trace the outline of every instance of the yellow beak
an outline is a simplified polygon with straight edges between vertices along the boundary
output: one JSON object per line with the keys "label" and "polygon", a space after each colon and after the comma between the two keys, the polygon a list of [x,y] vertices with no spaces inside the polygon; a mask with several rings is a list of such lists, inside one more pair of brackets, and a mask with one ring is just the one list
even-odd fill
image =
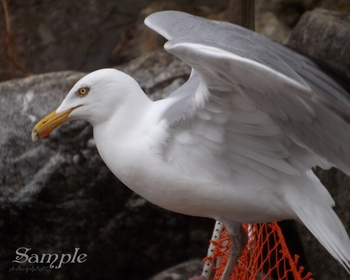
{"label": "yellow beak", "polygon": [[33,142],[34,142],[40,138],[47,137],[54,129],[67,120],[69,115],[76,107],[72,108],[60,113],[56,113],[56,110],[51,113],[39,121],[35,126],[32,131],[31,137]]}

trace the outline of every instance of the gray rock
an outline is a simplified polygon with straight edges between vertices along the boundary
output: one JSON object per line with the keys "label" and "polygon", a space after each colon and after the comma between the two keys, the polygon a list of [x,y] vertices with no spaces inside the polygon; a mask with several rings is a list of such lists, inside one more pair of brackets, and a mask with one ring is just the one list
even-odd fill
{"label": "gray rock", "polygon": [[148,279],[149,280],[188,280],[194,276],[196,276],[201,275],[203,267],[203,263],[202,260],[196,259],[195,260],[191,260],[187,262],[177,265],[159,273],[156,275]]}
{"label": "gray rock", "polygon": [[127,64],[118,67],[116,68],[134,77],[138,82],[143,90],[153,100],[164,98],[177,88],[177,87],[185,82],[188,78],[191,70],[189,66],[182,61],[176,58],[171,54],[163,49],[138,58]]}
{"label": "gray rock", "polygon": [[330,11],[318,9],[304,14],[292,32],[286,44],[291,47],[322,61],[337,69],[350,78],[350,14]]}
{"label": "gray rock", "polygon": [[[55,106],[59,104],[73,84],[81,78],[84,74],[75,72],[63,72],[57,73],[34,76],[21,80],[15,80],[0,84],[0,120],[1,124],[0,129],[1,160],[0,165],[0,181],[2,182],[0,188],[1,194],[0,201],[3,203],[9,203],[27,201],[31,201],[34,196],[39,193],[44,186],[45,178],[61,166],[65,161],[62,155],[51,149],[47,146],[37,145],[27,140],[30,134],[30,128],[40,117],[54,110]],[[80,129],[82,122],[73,123],[73,127]],[[43,162],[37,163],[38,160]]]}
{"label": "gray rock", "polygon": [[[0,20],[0,28],[3,32],[0,38],[1,53],[0,69],[5,70],[0,72],[0,80],[10,77],[18,77],[20,71],[16,64],[20,63],[28,71],[32,73],[41,73],[68,70],[85,71],[89,72],[97,69],[112,66],[110,59],[111,54],[116,45],[122,41],[124,32],[134,25],[140,11],[150,5],[155,0],[85,0],[73,1],[69,0],[51,1],[25,0],[27,1],[8,1],[9,17],[11,29],[8,37],[4,36],[7,29],[5,20]],[[209,0],[194,0],[190,1],[180,0],[172,0],[178,5],[182,6],[195,5],[222,6],[226,4],[227,0],[218,0],[214,2]],[[14,64],[13,57],[17,52],[17,60]],[[0,13],[3,17],[3,8]],[[12,62],[12,68],[8,65]],[[4,51],[9,46],[8,50]]]}

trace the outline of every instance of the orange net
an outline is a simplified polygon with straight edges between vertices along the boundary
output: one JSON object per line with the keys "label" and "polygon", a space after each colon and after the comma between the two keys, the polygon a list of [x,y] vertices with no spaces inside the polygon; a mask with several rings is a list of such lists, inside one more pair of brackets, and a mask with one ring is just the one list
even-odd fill
{"label": "orange net", "polygon": [[[304,267],[298,265],[299,256],[291,256],[288,249],[281,230],[277,223],[268,223],[264,224],[244,225],[243,226],[248,235],[248,242],[243,251],[238,263],[233,270],[230,279],[233,280],[254,280],[258,279],[265,280],[273,280],[271,279],[286,280],[292,279],[299,280],[312,280],[311,273],[304,273]],[[224,228],[218,241],[210,240],[215,247],[211,256],[203,260],[209,262],[215,271],[214,280],[219,280],[224,270],[228,257],[229,250],[231,243],[229,236],[225,228]],[[214,266],[218,263],[217,267]]]}

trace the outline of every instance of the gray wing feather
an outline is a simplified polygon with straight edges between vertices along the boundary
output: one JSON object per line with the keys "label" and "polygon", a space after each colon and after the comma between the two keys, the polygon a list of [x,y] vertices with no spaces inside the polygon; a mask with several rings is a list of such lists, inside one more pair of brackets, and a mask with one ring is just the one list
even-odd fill
{"label": "gray wing feather", "polygon": [[180,40],[173,40],[167,43],[166,49],[184,60],[201,75],[201,78],[210,89],[214,90],[219,81],[228,85],[255,103],[257,109],[267,113],[292,140],[301,146],[311,151],[323,159],[330,162],[350,175],[350,152],[348,148],[350,144],[350,113],[322,96],[318,95],[312,90],[272,69],[245,58],[215,48],[216,43],[206,44],[201,39],[199,43],[195,43],[196,39],[185,39],[185,43]]}
{"label": "gray wing feather", "polygon": [[[350,100],[347,92],[330,77],[321,71],[313,61],[283,46],[253,32],[231,24],[211,21],[180,12],[161,12],[152,15],[146,19],[146,24],[171,41],[165,44],[166,50],[177,56],[188,64],[199,74],[201,82],[213,93],[217,91],[224,92],[230,90],[254,102],[257,109],[269,115],[275,122],[294,142],[313,153],[322,159],[336,166],[350,175]],[[172,95],[173,100],[188,99],[174,109],[182,111],[181,116],[186,116],[185,108],[194,106],[193,98],[202,95],[192,92],[186,97],[185,93],[180,91]],[[198,83],[198,78],[195,74],[196,82],[192,83],[190,77],[191,91]],[[168,117],[177,115],[168,111]],[[194,112],[193,108],[187,112]]]}
{"label": "gray wing feather", "polygon": [[212,21],[180,12],[170,11],[165,11],[153,14],[146,18],[145,23],[151,28],[169,40],[183,38],[197,38],[199,43],[203,40],[207,41],[216,42],[221,45],[219,48],[257,62],[269,67],[276,71],[281,73],[305,86],[309,87],[316,93],[334,102],[346,110],[350,110],[350,100],[349,93],[343,88],[331,77],[323,72],[321,68],[312,60],[284,46],[256,33],[242,27],[223,22]]}

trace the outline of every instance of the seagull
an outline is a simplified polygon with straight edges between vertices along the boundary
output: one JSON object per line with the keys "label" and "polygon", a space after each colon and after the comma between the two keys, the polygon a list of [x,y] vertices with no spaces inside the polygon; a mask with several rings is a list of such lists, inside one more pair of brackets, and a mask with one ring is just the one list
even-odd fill
{"label": "seagull", "polygon": [[[57,109],[37,123],[32,132],[32,141],[49,135],[53,129],[68,120],[85,120],[91,123],[98,152],[108,167],[125,185],[150,202],[168,210],[189,215],[212,218],[224,224],[233,240],[242,223],[261,223],[291,219],[304,224],[334,258],[350,273],[350,239],[340,220],[333,210],[334,200],[312,171],[312,167],[319,166],[326,169],[335,166],[350,176],[350,98],[346,89],[338,83],[336,78],[328,75],[312,60],[286,47],[244,28],[228,23],[209,20],[176,11],[164,11],[150,15],[144,23],[167,39],[165,49],[185,62],[193,69],[188,81],[166,98],[158,101],[151,101],[133,78],[116,69],[101,69],[87,75],[77,82]],[[227,280],[233,267],[230,259],[222,278]]]}

